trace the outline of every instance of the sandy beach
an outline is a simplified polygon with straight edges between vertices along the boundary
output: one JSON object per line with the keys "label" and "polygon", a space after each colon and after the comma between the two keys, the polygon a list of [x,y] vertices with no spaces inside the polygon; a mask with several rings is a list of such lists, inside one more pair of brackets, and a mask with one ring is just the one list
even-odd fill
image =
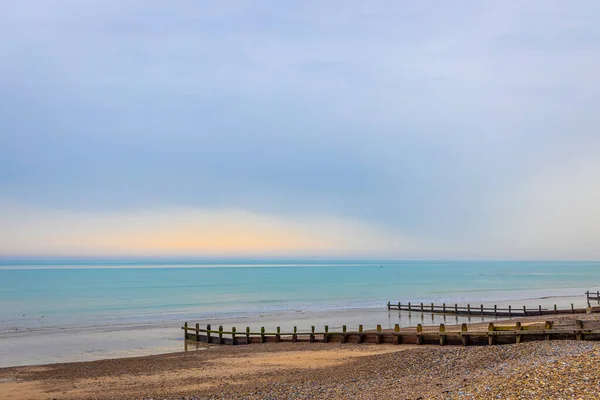
{"label": "sandy beach", "polygon": [[[140,357],[0,369],[0,398],[9,400],[76,399],[307,399],[321,398],[398,399],[454,398],[477,399],[500,398],[560,398],[595,399],[600,396],[600,342],[548,341],[499,346],[463,347],[369,345],[309,343],[271,343],[232,347],[218,346],[186,352]],[[536,322],[537,317],[519,319],[527,323]],[[579,318],[596,318],[596,315],[580,315]]]}

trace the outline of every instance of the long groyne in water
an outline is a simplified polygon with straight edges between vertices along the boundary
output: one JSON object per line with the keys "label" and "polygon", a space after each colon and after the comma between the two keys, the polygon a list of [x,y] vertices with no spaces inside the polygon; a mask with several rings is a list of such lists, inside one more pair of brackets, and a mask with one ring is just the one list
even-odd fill
{"label": "long groyne in water", "polygon": [[186,341],[225,345],[245,345],[270,342],[353,343],[396,344],[415,344],[464,345],[487,345],[517,343],[541,340],[600,340],[600,321],[586,321],[571,319],[563,321],[550,321],[526,324],[519,322],[510,325],[489,323],[487,329],[477,328],[471,330],[467,324],[449,327],[441,324],[437,327],[423,327],[420,323],[416,328],[401,330],[397,323],[394,330],[383,330],[380,324],[373,331],[364,331],[362,324],[357,331],[348,331],[344,325],[341,331],[331,331],[326,325],[322,331],[316,331],[315,326],[311,327],[310,331],[299,331],[295,326],[292,332],[282,332],[279,327],[273,332],[267,332],[263,327],[259,332],[251,331],[249,327],[242,332],[233,327],[226,331],[221,325],[216,330],[207,325],[205,329],[198,325],[191,327],[186,323],[183,328]]}

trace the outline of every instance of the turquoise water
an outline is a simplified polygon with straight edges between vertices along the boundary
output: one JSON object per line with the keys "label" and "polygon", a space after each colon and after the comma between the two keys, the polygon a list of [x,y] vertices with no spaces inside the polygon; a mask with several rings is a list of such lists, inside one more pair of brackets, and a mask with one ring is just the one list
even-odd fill
{"label": "turquoise water", "polygon": [[301,261],[193,261],[161,262],[77,260],[15,261],[0,261],[0,331],[87,326],[181,322],[186,320],[265,315],[282,312],[339,310],[384,307],[387,301],[431,301],[453,303],[501,301],[511,299],[532,299],[554,296],[580,295],[586,290],[597,290],[600,286],[600,263],[594,262],[374,261],[337,261],[333,262]]}

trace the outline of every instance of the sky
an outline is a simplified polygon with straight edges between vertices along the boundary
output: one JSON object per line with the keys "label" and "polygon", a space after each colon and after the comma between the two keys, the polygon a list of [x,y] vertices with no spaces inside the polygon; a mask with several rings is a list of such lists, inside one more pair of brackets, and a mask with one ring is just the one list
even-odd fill
{"label": "sky", "polygon": [[158,1],[2,0],[0,6],[0,256],[171,256],[454,259],[600,259],[600,26],[598,1],[301,1]]}

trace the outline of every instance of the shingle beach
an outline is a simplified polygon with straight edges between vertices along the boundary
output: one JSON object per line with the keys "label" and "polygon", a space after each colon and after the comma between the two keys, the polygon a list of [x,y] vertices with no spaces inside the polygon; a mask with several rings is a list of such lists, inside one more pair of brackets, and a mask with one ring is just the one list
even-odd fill
{"label": "shingle beach", "polygon": [[212,347],[206,350],[143,357],[30,367],[0,369],[0,398],[9,400],[26,399],[154,399],[461,399],[600,399],[600,343],[581,341],[539,341],[512,345],[460,347],[371,345],[307,343],[272,343],[232,347]]}

